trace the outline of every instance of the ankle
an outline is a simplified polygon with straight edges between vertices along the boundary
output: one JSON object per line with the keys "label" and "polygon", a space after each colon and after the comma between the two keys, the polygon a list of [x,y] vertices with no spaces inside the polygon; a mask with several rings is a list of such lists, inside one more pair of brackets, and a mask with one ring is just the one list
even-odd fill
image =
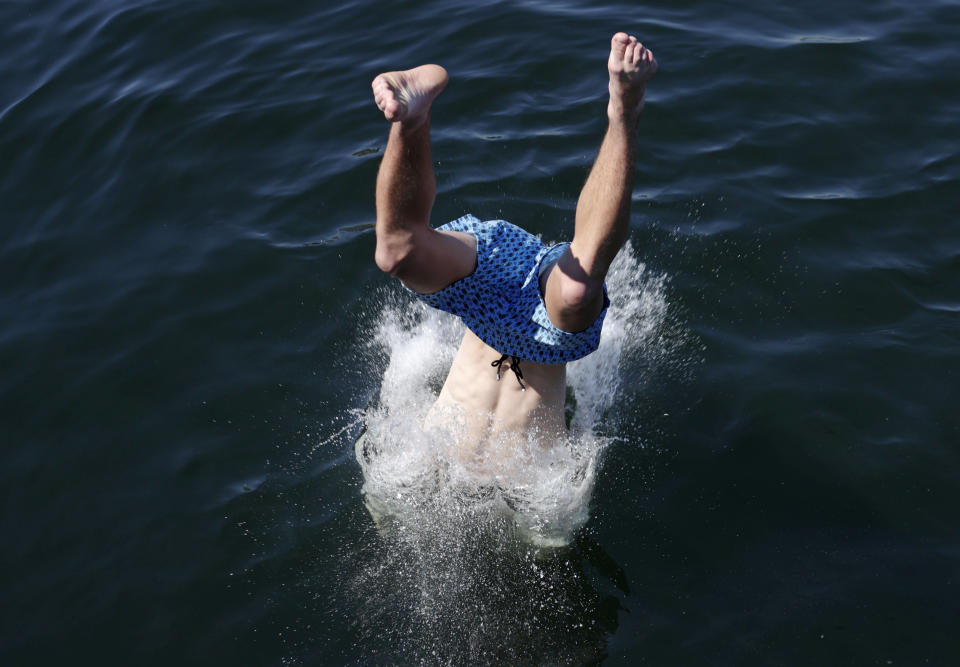
{"label": "ankle", "polygon": [[429,134],[430,118],[430,113],[397,122],[393,124],[394,131],[398,133],[405,138],[413,137],[425,131]]}
{"label": "ankle", "polygon": [[635,141],[638,130],[640,115],[639,111],[632,114],[627,114],[608,111],[608,133],[613,133],[624,137],[629,141]]}
{"label": "ankle", "polygon": [[634,131],[637,129],[643,108],[642,103],[630,109],[619,100],[611,99],[608,104],[607,113],[608,119],[611,126],[621,126],[629,128]]}

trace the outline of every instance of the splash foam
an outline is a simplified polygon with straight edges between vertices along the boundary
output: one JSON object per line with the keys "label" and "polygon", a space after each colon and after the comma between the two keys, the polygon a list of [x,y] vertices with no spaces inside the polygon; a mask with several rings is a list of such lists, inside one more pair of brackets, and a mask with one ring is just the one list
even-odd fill
{"label": "splash foam", "polygon": [[611,302],[598,351],[568,367],[568,393],[569,437],[545,451],[531,443],[507,466],[480,468],[463,464],[453,453],[454,433],[423,430],[424,417],[432,406],[465,331],[457,317],[428,308],[398,290],[385,297],[372,344],[381,352],[386,363],[378,401],[366,413],[366,432],[357,445],[357,455],[364,477],[363,491],[366,504],[380,528],[418,532],[442,525],[453,526],[492,522],[505,527],[518,541],[539,546],[564,546],[589,517],[589,505],[599,461],[617,426],[609,417],[625,378],[637,382],[637,363],[647,369],[663,352],[660,334],[668,315],[664,276],[651,275],[627,243],[610,269],[607,282]]}

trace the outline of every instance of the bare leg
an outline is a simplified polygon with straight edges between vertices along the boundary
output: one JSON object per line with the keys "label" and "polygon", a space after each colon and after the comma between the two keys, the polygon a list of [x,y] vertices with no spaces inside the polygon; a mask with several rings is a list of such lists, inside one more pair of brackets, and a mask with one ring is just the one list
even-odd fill
{"label": "bare leg", "polygon": [[428,224],[436,190],[430,144],[430,109],[433,101],[449,81],[446,71],[437,65],[425,65],[410,70],[380,74],[372,83],[375,100],[387,119],[393,123],[378,175],[376,193],[377,219],[376,228],[377,244],[375,258],[378,267],[396,277],[413,290],[424,293],[434,292],[471,273],[476,265],[475,239],[469,234],[434,231]]}
{"label": "bare leg", "polygon": [[637,127],[642,109],[645,85],[658,69],[652,53],[640,44],[635,37],[618,32],[612,39],[608,68],[610,76],[608,113],[609,125],[597,157],[579,198],[576,213],[574,238],[570,246],[547,276],[544,291],[548,315],[554,324],[565,331],[581,331],[589,327],[600,313],[603,305],[602,285],[611,264],[627,237],[629,229],[629,214],[637,149]]}

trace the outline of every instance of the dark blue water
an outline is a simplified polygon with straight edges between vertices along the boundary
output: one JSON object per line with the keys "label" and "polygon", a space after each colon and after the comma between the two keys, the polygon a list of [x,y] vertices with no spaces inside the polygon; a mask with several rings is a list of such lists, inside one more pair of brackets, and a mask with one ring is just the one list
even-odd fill
{"label": "dark blue water", "polygon": [[[953,0],[660,3],[499,2],[473,6],[447,2],[349,3],[14,0],[0,4],[0,481],[3,542],[0,659],[5,664],[385,664],[952,665],[960,658],[960,528],[960,236],[959,5]],[[509,219],[551,239],[569,238],[576,198],[604,128],[607,42],[616,29],[637,33],[661,61],[643,119],[630,243],[649,271],[663,278],[668,316],[654,338],[657,353],[625,360],[619,398],[602,427],[613,442],[603,453],[587,522],[567,549],[543,555],[478,532],[439,542],[398,542],[379,534],[364,506],[353,444],[389,359],[372,334],[399,293],[373,265],[373,183],[388,129],[370,99],[369,82],[379,71],[438,61],[453,75],[433,117],[438,183],[437,224],[464,213]],[[452,535],[438,518],[435,536]]]}

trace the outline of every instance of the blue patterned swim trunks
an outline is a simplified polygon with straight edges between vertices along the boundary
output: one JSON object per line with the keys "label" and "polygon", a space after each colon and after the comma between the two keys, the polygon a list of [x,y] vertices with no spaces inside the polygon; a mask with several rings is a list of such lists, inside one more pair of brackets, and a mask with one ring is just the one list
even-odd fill
{"label": "blue patterned swim trunks", "polygon": [[457,315],[480,339],[503,355],[545,364],[560,364],[584,357],[597,349],[603,322],[609,303],[604,286],[604,308],[592,325],[582,332],[570,333],[557,328],[549,319],[539,285],[541,272],[558,260],[569,243],[547,246],[538,238],[510,223],[502,220],[482,221],[469,214],[442,226],[438,230],[466,232],[477,238],[477,267],[473,273],[437,292],[428,294],[412,293],[430,306]]}

